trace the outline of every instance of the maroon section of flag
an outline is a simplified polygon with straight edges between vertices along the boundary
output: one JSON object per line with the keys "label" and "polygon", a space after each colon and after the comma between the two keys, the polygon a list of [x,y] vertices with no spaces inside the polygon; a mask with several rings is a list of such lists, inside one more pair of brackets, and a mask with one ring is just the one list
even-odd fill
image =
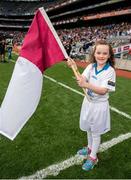
{"label": "maroon section of flag", "polygon": [[61,61],[66,58],[63,53],[59,44],[58,43],[57,39],[51,30],[50,24],[52,26],[48,18],[49,17],[44,16],[40,10],[38,10],[35,16],[27,34],[24,40],[24,41],[20,54],[20,56],[25,58],[27,59],[37,66],[43,74],[43,72],[44,70],[56,63]]}

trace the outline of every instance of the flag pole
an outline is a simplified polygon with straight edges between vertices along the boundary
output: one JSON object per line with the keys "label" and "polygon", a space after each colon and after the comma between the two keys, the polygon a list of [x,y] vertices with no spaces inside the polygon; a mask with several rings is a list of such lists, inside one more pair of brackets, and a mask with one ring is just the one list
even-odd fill
{"label": "flag pole", "polygon": [[[75,66],[73,65],[71,65],[71,67],[73,71],[76,78],[80,75],[81,75],[76,64]],[[90,101],[90,99],[85,88],[82,88],[85,95],[88,101]],[[68,60],[70,60],[69,58]]]}

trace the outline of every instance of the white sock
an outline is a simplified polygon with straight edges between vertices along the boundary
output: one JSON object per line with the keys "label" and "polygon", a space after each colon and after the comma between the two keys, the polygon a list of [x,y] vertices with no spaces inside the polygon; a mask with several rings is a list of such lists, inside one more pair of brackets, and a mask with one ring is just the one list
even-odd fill
{"label": "white sock", "polygon": [[92,157],[94,159],[98,158],[97,157],[97,155],[99,148],[101,140],[101,136],[98,134],[92,134],[92,139],[93,139],[92,143],[92,147],[90,157]]}
{"label": "white sock", "polygon": [[89,130],[87,133],[88,146],[88,147],[91,151],[92,147],[92,140],[93,142],[92,135],[92,134]]}

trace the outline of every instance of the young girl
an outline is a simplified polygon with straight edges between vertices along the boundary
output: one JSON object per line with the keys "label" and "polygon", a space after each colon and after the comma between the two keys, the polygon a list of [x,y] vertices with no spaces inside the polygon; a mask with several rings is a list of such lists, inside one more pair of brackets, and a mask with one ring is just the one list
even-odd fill
{"label": "young girl", "polygon": [[[116,74],[114,68],[114,56],[112,48],[108,43],[102,40],[96,42],[91,58],[91,64],[88,65],[82,74],[77,77],[77,82],[80,87],[87,89],[87,93],[89,98],[85,97],[83,101],[80,116],[80,129],[87,132],[88,145],[85,147],[79,150],[78,153],[80,155],[86,156],[87,158],[86,162],[83,164],[82,169],[87,171],[92,169],[93,168],[96,163],[97,165],[98,159],[97,154],[98,152],[101,140],[101,135],[105,133],[110,130],[110,115],[108,99],[109,97],[109,92],[114,91],[115,91],[115,84]],[[72,60],[68,60],[68,65],[71,66],[76,66],[75,62]]]}

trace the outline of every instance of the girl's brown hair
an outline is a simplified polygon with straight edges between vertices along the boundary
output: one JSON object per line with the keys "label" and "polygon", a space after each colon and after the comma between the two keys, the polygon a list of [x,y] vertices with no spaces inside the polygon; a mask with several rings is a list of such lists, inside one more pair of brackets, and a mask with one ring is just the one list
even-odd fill
{"label": "girl's brown hair", "polygon": [[93,47],[93,52],[91,53],[90,62],[92,63],[96,63],[96,61],[94,55],[94,54],[96,50],[97,45],[107,45],[109,48],[109,53],[110,57],[108,58],[107,62],[109,62],[109,63],[113,68],[115,64],[114,58],[114,54],[113,49],[109,43],[108,43],[104,40],[100,40],[96,42],[94,48]]}

